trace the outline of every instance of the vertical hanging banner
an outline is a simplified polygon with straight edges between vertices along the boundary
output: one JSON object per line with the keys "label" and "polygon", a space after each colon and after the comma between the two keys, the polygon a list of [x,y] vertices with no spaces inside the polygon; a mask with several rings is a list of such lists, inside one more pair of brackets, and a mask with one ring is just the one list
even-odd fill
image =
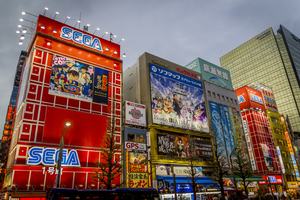
{"label": "vertical hanging banner", "polygon": [[109,83],[108,76],[108,71],[100,68],[95,68],[94,75],[94,79],[93,88],[94,86],[93,102],[101,103],[106,104],[108,103],[108,81]]}

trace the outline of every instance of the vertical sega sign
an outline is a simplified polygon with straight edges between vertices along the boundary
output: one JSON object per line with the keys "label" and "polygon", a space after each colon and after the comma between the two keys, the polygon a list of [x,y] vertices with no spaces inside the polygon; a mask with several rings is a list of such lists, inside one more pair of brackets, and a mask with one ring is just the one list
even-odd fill
{"label": "vertical sega sign", "polygon": [[[37,147],[32,147],[28,152],[27,165],[37,165],[41,164],[45,166],[54,166],[57,164],[60,150],[55,148]],[[62,166],[80,167],[80,163],[77,151],[74,149],[72,149],[68,151],[68,149],[63,149],[62,152]]]}

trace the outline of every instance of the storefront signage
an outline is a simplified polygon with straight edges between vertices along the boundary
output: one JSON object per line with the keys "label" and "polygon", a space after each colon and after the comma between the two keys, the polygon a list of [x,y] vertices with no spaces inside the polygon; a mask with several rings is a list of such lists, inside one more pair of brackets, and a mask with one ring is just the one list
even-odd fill
{"label": "storefront signage", "polygon": [[128,179],[129,177],[129,187],[132,188],[147,188],[148,186],[148,173],[130,173]]}
{"label": "storefront signage", "polygon": [[291,189],[297,189],[298,187],[298,182],[295,181],[291,182],[293,181],[288,181],[287,183],[287,187]]}
{"label": "storefront signage", "polygon": [[[28,152],[27,165],[39,165],[41,164],[45,166],[53,166],[57,165],[60,150],[55,148],[35,147],[31,147]],[[80,163],[77,151],[74,149],[69,150],[67,149],[63,149],[62,156],[62,166],[67,166],[80,167]]]}
{"label": "storefront signage", "polygon": [[[156,165],[156,175],[159,176],[173,176],[173,175],[172,171],[171,166],[163,165]],[[181,166],[173,166],[173,170],[175,175],[178,176],[191,176],[191,167]],[[195,176],[200,177],[198,176],[203,176],[203,168],[201,167],[194,167],[195,172]]]}
{"label": "storefront signage", "polygon": [[279,175],[273,175],[275,176],[269,175],[271,176],[265,176],[261,177],[265,180],[263,181],[259,181],[259,184],[270,184],[268,183],[273,184],[282,184],[282,177]]}
{"label": "storefront signage", "polygon": [[70,40],[79,44],[82,44],[86,46],[97,50],[102,51],[102,46],[100,40],[97,38],[87,34],[81,32],[73,29],[69,27],[64,26],[61,28],[61,32],[60,37],[65,39]]}
{"label": "storefront signage", "polygon": [[125,142],[125,149],[129,150],[133,150],[146,151],[146,144],[142,143],[130,142],[126,141],[128,142]]}
{"label": "storefront signage", "polygon": [[141,104],[136,103],[128,101],[126,101],[125,104],[125,123],[128,124],[140,126],[146,126],[146,106]]}

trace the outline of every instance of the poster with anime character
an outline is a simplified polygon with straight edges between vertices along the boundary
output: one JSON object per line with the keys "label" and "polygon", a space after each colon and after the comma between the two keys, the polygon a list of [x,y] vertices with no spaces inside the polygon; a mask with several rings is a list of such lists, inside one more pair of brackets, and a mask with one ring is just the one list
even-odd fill
{"label": "poster with anime character", "polygon": [[200,80],[194,79],[176,72],[174,72],[158,65],[150,64],[150,73],[151,95],[151,102],[152,118],[154,123],[198,131],[209,132],[208,123],[207,118],[203,91],[202,84]]}
{"label": "poster with anime character", "polygon": [[93,102],[101,103],[106,104],[108,103],[108,71],[100,68],[95,68],[94,78],[94,82],[93,85],[94,89]]}
{"label": "poster with anime character", "polygon": [[92,101],[93,91],[93,82],[94,68],[88,65],[66,57],[60,56],[55,55],[53,58],[52,67],[50,78],[50,83],[49,94],[54,95],[77,99],[79,100]]}
{"label": "poster with anime character", "polygon": [[180,158],[187,158],[189,155],[189,143],[188,138],[186,135],[182,135],[164,134],[157,134],[157,142],[158,154],[161,155],[174,156]]}

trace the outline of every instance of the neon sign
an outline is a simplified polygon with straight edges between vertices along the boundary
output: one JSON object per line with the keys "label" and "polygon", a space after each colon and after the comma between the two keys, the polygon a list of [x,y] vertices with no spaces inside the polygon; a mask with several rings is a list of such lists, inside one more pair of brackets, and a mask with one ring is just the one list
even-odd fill
{"label": "neon sign", "polygon": [[[59,149],[53,148],[36,147],[32,147],[28,152],[27,166],[28,165],[37,165],[41,164],[47,166],[54,166],[57,164],[59,155]],[[67,166],[80,167],[80,163],[77,151],[74,149],[72,149],[68,151],[68,149],[63,149],[62,152],[62,160],[61,165],[63,166]]]}
{"label": "neon sign", "polygon": [[73,29],[69,27],[64,26],[61,28],[61,32],[60,37],[69,40],[71,40],[79,44],[82,44],[88,47],[101,51],[103,50],[102,47],[100,40],[97,38],[87,34],[81,32]]}

